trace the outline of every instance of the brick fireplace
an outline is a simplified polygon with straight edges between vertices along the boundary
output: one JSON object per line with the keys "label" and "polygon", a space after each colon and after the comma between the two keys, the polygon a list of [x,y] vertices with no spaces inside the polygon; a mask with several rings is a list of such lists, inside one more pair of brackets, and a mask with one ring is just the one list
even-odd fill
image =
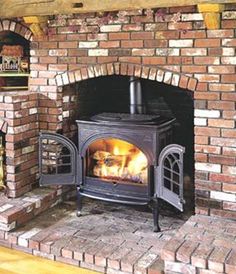
{"label": "brick fireplace", "polygon": [[68,122],[75,116],[75,107],[80,106],[76,100],[78,96],[69,87],[97,77],[118,75],[139,77],[178,89],[186,90],[194,99],[194,134],[195,168],[194,173],[195,201],[195,212],[199,214],[236,218],[236,191],[235,146],[236,142],[235,129],[235,49],[236,41],[234,29],[236,22],[236,7],[230,4],[222,14],[221,28],[217,30],[206,30],[201,13],[197,13],[195,6],[163,9],[159,12],[152,10],[139,10],[110,13],[98,17],[95,13],[63,16],[52,16],[48,23],[47,34],[44,38],[36,39],[21,21],[1,20],[0,30],[16,32],[30,41],[30,67],[29,92],[2,92],[0,96],[1,129],[6,135],[6,181],[9,197],[18,197],[30,191],[37,183],[38,161],[38,131],[58,132],[67,135],[76,131],[75,124]]}

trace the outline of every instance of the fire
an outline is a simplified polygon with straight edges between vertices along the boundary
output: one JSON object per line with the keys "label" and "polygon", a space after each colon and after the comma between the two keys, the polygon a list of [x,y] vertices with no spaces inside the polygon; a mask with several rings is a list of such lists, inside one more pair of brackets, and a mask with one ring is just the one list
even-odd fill
{"label": "fire", "polygon": [[138,183],[147,184],[147,174],[148,162],[146,157],[144,153],[134,145],[124,141],[117,139],[103,139],[105,140],[100,140],[90,145],[88,152],[89,156],[90,170],[90,174],[92,171],[92,176],[100,177],[104,179],[122,181],[129,181],[134,183]]}

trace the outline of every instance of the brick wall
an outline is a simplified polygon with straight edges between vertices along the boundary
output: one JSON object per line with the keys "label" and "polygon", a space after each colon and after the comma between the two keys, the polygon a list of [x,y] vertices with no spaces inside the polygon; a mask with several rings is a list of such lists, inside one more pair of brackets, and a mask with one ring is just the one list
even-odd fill
{"label": "brick wall", "polygon": [[13,197],[19,196],[32,189],[35,184],[38,171],[37,146],[38,132],[37,110],[38,106],[38,94],[30,94],[27,92],[20,91],[16,93],[15,92],[1,93],[0,98],[0,129],[5,135],[6,174],[5,178],[8,189],[8,196]]}
{"label": "brick wall", "polygon": [[206,30],[201,14],[197,13],[196,8],[192,7],[171,8],[166,10],[148,11],[140,10],[110,14],[101,18],[93,14],[62,16],[51,19],[49,23],[48,36],[40,40],[34,40],[31,44],[31,69],[30,90],[40,93],[39,110],[39,128],[45,130],[58,131],[62,129],[63,119],[67,119],[67,112],[63,110],[63,86],[96,76],[117,74],[126,75],[134,75],[187,89],[194,93],[195,107],[195,170],[196,212],[201,213],[236,218],[236,178],[235,159],[236,155],[235,110],[235,84],[236,80],[235,67],[236,62],[235,51],[236,40],[235,36],[236,16],[236,6],[228,6],[229,11],[222,12],[221,29],[217,30]]}

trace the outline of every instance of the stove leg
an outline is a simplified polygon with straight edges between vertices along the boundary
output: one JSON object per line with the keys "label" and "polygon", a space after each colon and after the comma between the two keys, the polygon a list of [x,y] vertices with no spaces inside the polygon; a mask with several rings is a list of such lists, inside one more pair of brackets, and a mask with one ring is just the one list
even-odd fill
{"label": "stove leg", "polygon": [[80,187],[77,187],[77,217],[79,217],[83,214],[81,214],[82,206],[82,196],[80,192]]}
{"label": "stove leg", "polygon": [[153,212],[154,229],[154,232],[160,232],[161,230],[159,224],[159,203],[158,198],[154,197],[156,198],[153,198],[152,206]]}

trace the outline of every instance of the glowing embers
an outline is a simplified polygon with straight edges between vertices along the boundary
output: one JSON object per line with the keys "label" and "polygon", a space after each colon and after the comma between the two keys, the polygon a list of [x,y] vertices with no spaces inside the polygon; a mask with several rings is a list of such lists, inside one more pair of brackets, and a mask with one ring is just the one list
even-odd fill
{"label": "glowing embers", "polygon": [[118,139],[108,138],[110,139],[100,139],[96,141],[90,145],[87,151],[87,176],[98,177],[103,179],[108,180],[123,182],[129,182],[133,183],[146,184],[148,183],[148,161],[144,153],[138,148],[132,144],[122,140]]}

